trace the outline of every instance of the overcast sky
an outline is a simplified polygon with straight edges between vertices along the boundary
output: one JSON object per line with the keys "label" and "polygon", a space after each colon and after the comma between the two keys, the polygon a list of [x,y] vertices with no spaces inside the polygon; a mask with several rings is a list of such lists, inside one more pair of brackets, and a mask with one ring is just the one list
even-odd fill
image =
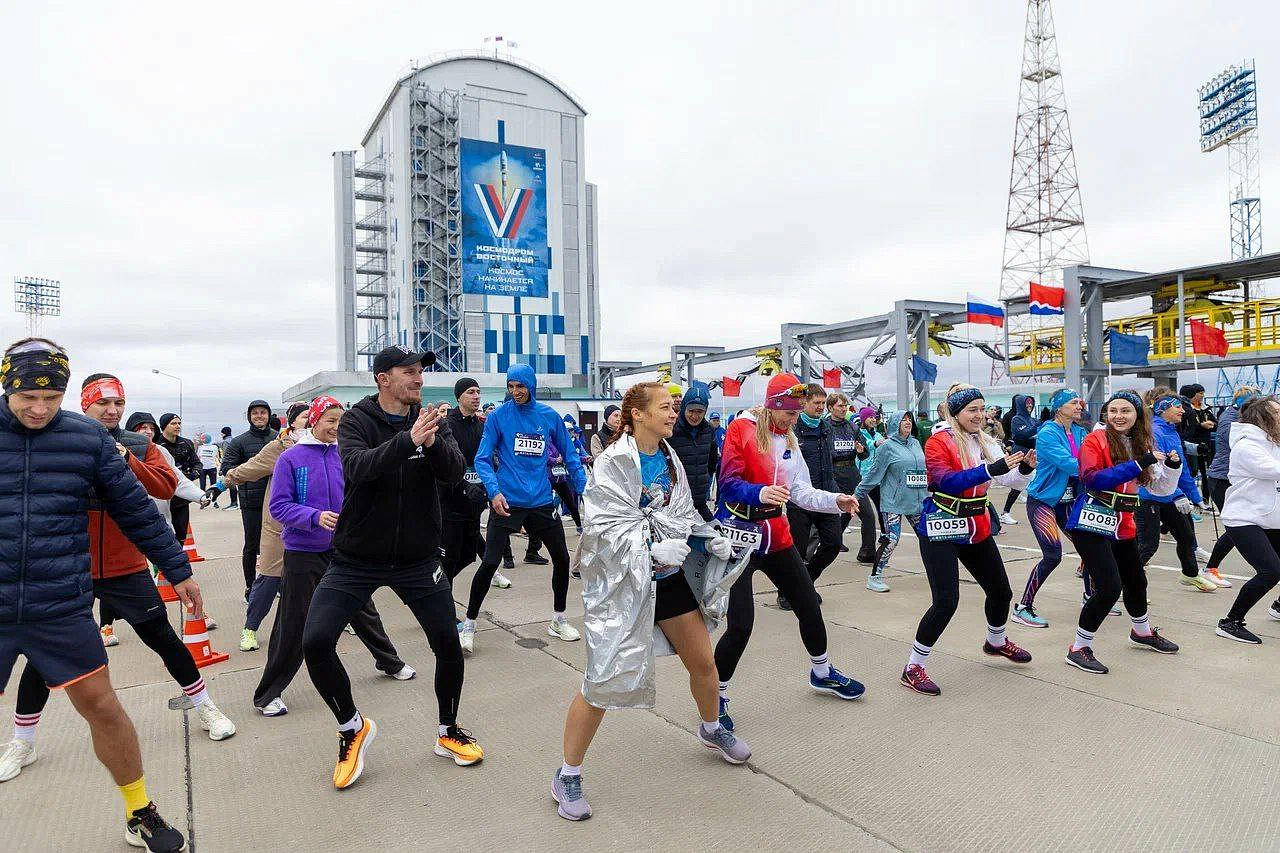
{"label": "overcast sky", "polygon": [[[777,339],[779,322],[828,322],[879,313],[904,296],[962,301],[965,290],[997,294],[1025,9],[1017,0],[883,2],[569,3],[102,3],[86,2],[6,3],[0,15],[0,110],[6,118],[0,175],[0,337],[11,341],[23,330],[9,294],[13,275],[39,275],[63,281],[64,314],[44,329],[71,349],[73,369],[118,371],[136,403],[171,408],[173,382],[150,374],[152,366],[184,376],[187,400],[268,397],[334,362],[332,150],[355,147],[390,87],[412,58],[481,45],[483,37],[501,33],[580,96],[587,109],[586,176],[600,187],[600,272],[604,358],[658,360],[673,342],[745,346]],[[1265,130],[1280,96],[1280,77],[1268,63],[1280,39],[1280,12],[1265,2],[1235,2],[1229,14],[1208,2],[1057,2],[1054,11],[1093,263],[1149,271],[1228,258],[1226,152],[1198,153],[1195,88],[1223,66],[1247,57],[1259,59],[1264,211],[1280,208],[1265,192],[1280,176],[1280,144]],[[1264,246],[1280,248],[1280,231],[1264,228]]]}

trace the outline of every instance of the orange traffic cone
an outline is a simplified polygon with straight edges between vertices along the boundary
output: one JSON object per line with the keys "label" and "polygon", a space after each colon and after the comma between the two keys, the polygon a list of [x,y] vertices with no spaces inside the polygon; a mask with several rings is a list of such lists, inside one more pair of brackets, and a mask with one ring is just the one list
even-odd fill
{"label": "orange traffic cone", "polygon": [[191,655],[197,667],[201,668],[229,660],[229,654],[214,652],[209,641],[205,619],[192,614],[183,609],[183,641]]}
{"label": "orange traffic cone", "polygon": [[191,524],[188,524],[188,529],[183,546],[184,553],[186,552],[190,562],[193,563],[204,561],[204,558],[197,552]]}
{"label": "orange traffic cone", "polygon": [[166,579],[162,573],[152,566],[153,578],[161,598],[164,603],[171,603],[180,601],[171,583]]}

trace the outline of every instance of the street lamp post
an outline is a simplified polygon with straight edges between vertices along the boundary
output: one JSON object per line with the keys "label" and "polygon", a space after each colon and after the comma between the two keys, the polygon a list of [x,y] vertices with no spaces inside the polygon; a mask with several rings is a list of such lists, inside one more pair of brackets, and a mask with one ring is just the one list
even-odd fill
{"label": "street lamp post", "polygon": [[182,379],[175,375],[152,368],[152,373],[175,379],[178,383],[179,387],[179,419],[183,419],[183,386]]}

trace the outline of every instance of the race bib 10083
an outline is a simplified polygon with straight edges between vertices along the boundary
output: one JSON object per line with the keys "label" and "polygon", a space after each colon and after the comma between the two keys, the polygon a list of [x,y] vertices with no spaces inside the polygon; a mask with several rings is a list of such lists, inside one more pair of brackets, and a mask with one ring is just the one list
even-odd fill
{"label": "race bib 10083", "polygon": [[545,438],[540,434],[516,433],[514,440],[514,451],[517,455],[542,457],[545,452]]}
{"label": "race bib 10083", "polygon": [[1119,522],[1119,514],[1113,510],[1091,503],[1085,503],[1080,512],[1077,522],[1077,528],[1109,537],[1114,537],[1117,533]]}

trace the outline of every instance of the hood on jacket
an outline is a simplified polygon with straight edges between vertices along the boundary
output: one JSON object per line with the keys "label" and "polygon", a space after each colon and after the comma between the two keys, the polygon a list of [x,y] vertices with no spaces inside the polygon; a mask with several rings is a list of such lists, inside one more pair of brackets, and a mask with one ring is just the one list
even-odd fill
{"label": "hood on jacket", "polygon": [[126,430],[132,432],[136,432],[136,427],[144,423],[149,423],[153,426],[154,434],[152,440],[159,436],[160,430],[158,423],[154,417],[148,412],[143,411],[139,411],[130,415],[127,420],[125,426]]}
{"label": "hood on jacket", "polygon": [[908,414],[905,410],[901,410],[892,412],[885,421],[888,438],[902,444],[908,444],[909,440],[914,434],[905,438],[901,436],[899,431],[901,423]]}
{"label": "hood on jacket", "polygon": [[[313,435],[310,429],[306,428],[295,430],[290,430],[287,434],[289,439],[292,439],[296,444],[305,445],[332,446],[330,444],[321,441]],[[284,434],[280,437],[284,439]]]}
{"label": "hood on jacket", "polygon": [[1035,401],[1033,397],[1019,394],[1014,396],[1012,400],[1011,409],[1015,416],[1022,415],[1029,415],[1033,414]]}
{"label": "hood on jacket", "polygon": [[1257,443],[1269,443],[1270,439],[1263,430],[1254,425],[1237,421],[1231,424],[1229,436],[1229,446],[1233,449],[1239,444],[1246,441]]}
{"label": "hood on jacket", "polygon": [[[256,399],[249,404],[246,410],[246,419],[249,423],[250,429],[256,429],[253,425],[250,416],[253,409],[261,407],[268,411],[269,416],[273,414],[270,404],[266,400]],[[270,419],[263,431],[271,429]]]}
{"label": "hood on jacket", "polygon": [[530,397],[529,405],[537,402],[537,380],[536,375],[532,367],[526,364],[516,364],[509,367],[506,376],[506,382],[517,382],[523,384],[529,389]]}
{"label": "hood on jacket", "polygon": [[[709,409],[710,397],[710,390],[708,385],[699,381],[695,381],[690,386],[687,392],[683,395],[679,412],[680,420],[686,423],[685,418],[687,410],[690,406],[700,406],[705,409]],[[703,425],[707,422],[704,418]]]}

